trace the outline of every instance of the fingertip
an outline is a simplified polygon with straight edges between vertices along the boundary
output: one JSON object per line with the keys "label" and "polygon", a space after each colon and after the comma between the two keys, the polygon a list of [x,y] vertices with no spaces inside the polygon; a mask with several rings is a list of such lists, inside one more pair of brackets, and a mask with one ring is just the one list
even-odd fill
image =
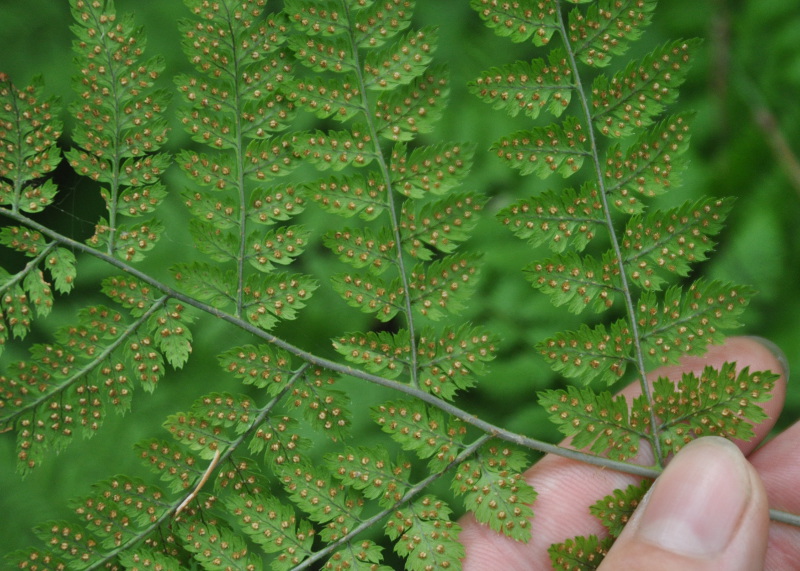
{"label": "fingertip", "polygon": [[736,446],[719,437],[705,437],[692,442],[677,455],[658,479],[607,556],[600,569],[633,569],[699,571],[722,569],[733,571],[758,569],[763,565],[769,522],[766,494],[757,474]]}

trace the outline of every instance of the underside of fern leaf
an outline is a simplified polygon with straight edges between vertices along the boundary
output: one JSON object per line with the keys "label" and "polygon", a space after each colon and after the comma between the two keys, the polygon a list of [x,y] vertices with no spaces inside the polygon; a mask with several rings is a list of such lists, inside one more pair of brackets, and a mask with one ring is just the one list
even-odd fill
{"label": "underside of fern leaf", "polygon": [[[275,8],[264,0],[185,0],[185,18],[176,24],[188,64],[169,87],[161,59],[146,57],[143,31],[108,0],[70,0],[76,68],[72,144],[63,157],[103,202],[92,236],[80,242],[30,217],[51,207],[59,189],[50,176],[60,161],[60,102],[47,96],[41,79],[21,89],[0,73],[0,213],[9,220],[0,237],[17,261],[0,270],[0,351],[34,331],[35,340],[0,372],[0,431],[16,433],[18,470],[25,475],[76,438],[96,434],[111,410],[126,414],[137,389],[152,392],[201,352],[212,352],[218,366],[200,373],[214,380],[213,389],[192,399],[163,419],[163,434],[140,441],[134,452],[152,477],[110,476],[73,504],[74,518],[42,524],[35,532],[44,545],[9,555],[8,562],[22,569],[47,569],[459,569],[465,553],[456,514],[469,510],[485,526],[518,542],[530,540],[537,493],[522,475],[529,462],[524,447],[559,452],[559,448],[495,426],[460,408],[464,393],[480,383],[501,346],[498,332],[462,317],[479,291],[485,257],[467,245],[482,212],[496,203],[467,184],[481,144],[435,140],[431,135],[447,109],[452,84],[445,65],[437,62],[438,29],[414,26],[412,0],[287,0]],[[535,348],[572,385],[538,392],[547,415],[585,460],[622,469],[649,445],[658,465],[698,435],[750,438],[777,376],[732,365],[647,384],[645,369],[701,353],[737,323],[753,291],[745,286],[692,276],[693,265],[708,259],[733,201],[712,197],[664,207],[656,201],[682,180],[691,114],[668,114],[698,48],[696,41],[674,40],[623,62],[655,15],[655,0],[472,2],[477,18],[502,37],[533,46],[537,58],[497,65],[479,75],[469,88],[484,103],[517,119],[516,129],[490,147],[503,165],[555,185],[535,195],[508,200],[494,221],[538,249],[523,271],[533,287],[588,322],[548,337]],[[102,261],[101,300],[73,311],[64,325],[46,336],[34,329],[74,284],[81,259]],[[551,548],[553,563],[570,569],[599,563],[610,541],[589,536]],[[349,311],[355,326],[335,332],[328,347],[304,346],[305,312],[315,309],[335,320]],[[628,517],[645,487],[616,492],[592,508],[612,535]],[[179,196],[187,234],[176,241],[161,203]],[[174,155],[166,151],[169,106],[187,141]],[[643,394],[630,401],[612,392],[618,382],[639,379]],[[183,180],[176,184],[162,175],[173,163]],[[225,332],[205,345],[206,329]],[[374,385],[362,397],[354,382]]]}

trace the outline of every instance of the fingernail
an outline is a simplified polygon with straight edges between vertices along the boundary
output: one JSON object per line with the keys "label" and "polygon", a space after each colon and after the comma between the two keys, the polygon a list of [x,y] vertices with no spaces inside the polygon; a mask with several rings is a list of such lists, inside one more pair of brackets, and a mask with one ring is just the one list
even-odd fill
{"label": "fingernail", "polygon": [[723,551],[733,536],[749,498],[751,485],[744,457],[735,445],[720,437],[708,437],[691,442],[676,456],[657,480],[646,499],[644,508],[635,533],[643,540],[669,551],[691,557],[704,558],[714,557]]}
{"label": "fingernail", "polygon": [[790,379],[790,369],[788,360],[782,349],[772,341],[766,338],[758,336],[749,336],[749,338],[761,344],[765,347],[770,350],[770,351],[780,363],[782,367],[785,379]]}

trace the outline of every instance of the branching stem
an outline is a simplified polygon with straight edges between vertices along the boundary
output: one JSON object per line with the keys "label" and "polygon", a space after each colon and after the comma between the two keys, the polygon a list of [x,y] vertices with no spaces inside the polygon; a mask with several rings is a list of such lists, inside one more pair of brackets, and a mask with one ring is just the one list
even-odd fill
{"label": "branching stem", "polygon": [[[624,302],[634,344],[635,360],[642,393],[649,405],[653,402],[652,391],[647,379],[647,373],[641,346],[635,307],[621,249],[614,225],[604,179],[598,148],[598,142],[593,125],[590,104],[581,80],[576,57],[567,32],[560,0],[555,0],[560,33],[575,80],[575,87],[585,120],[597,185],[597,189],[601,200],[610,242],[615,255],[620,277]],[[653,449],[657,466],[663,466],[663,459],[658,431],[658,420],[653,406],[649,406],[651,433],[647,436]]]}

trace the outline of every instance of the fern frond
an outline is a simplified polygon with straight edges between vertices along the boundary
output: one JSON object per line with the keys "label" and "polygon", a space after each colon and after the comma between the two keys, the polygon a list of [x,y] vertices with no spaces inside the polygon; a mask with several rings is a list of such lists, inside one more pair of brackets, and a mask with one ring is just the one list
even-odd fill
{"label": "fern frond", "polygon": [[639,62],[634,62],[610,79],[603,75],[599,75],[592,84],[592,120],[602,134],[613,137],[624,137],[633,133],[636,129],[649,126],[653,121],[666,107],[677,99],[679,87],[685,79],[690,60],[690,55],[698,42],[678,40],[658,48]]}
{"label": "fern frond", "polygon": [[386,525],[386,533],[392,539],[396,539],[395,550],[398,554],[406,558],[406,570],[421,571],[449,566],[451,561],[463,558],[465,554],[464,547],[457,541],[461,526],[450,520],[451,510],[445,503],[431,496],[424,496],[406,508],[396,511]]}
{"label": "fern frond", "polygon": [[618,266],[613,252],[609,251],[600,260],[592,256],[582,258],[573,252],[530,264],[524,269],[529,273],[527,277],[534,287],[549,295],[555,306],[568,305],[568,309],[576,314],[588,307],[599,313],[612,307],[617,299],[621,297],[622,289]]}
{"label": "fern frond", "polygon": [[360,447],[356,448],[347,447],[343,452],[328,457],[327,462],[335,477],[339,479],[344,484],[362,492],[367,499],[378,499],[379,504],[383,507],[392,507],[402,500],[411,483],[410,477],[411,465],[404,457],[400,456],[396,461],[392,461],[387,450],[383,447],[373,448]]}
{"label": "fern frond", "polygon": [[463,446],[463,439],[467,426],[455,419],[446,419],[440,411],[431,408],[419,401],[408,400],[379,405],[372,410],[372,416],[378,425],[406,450],[415,452],[422,459],[430,458],[429,464],[433,471],[439,471],[447,467],[457,456],[458,452]]}
{"label": "fern frond", "polygon": [[466,508],[473,512],[478,521],[487,525],[493,530],[521,542],[527,542],[530,538],[530,529],[533,512],[531,507],[537,495],[534,489],[525,482],[522,472],[528,465],[525,455],[512,448],[506,447],[496,442],[490,442],[482,447],[474,457],[461,463],[455,473],[451,487],[456,494],[464,495]]}
{"label": "fern frond", "polygon": [[681,276],[688,275],[692,263],[704,261],[715,243],[710,239],[722,230],[722,224],[730,208],[730,201],[715,199],[703,199],[695,203],[687,203],[682,206],[665,211],[656,210],[643,217],[635,216],[630,219],[625,229],[621,246],[629,277],[632,282],[645,289],[658,289],[665,280],[659,275],[667,272]]}
{"label": "fern frond", "polygon": [[629,324],[624,320],[616,320],[607,328],[602,323],[592,328],[584,324],[577,331],[561,333],[537,345],[541,352],[550,363],[553,369],[569,377],[579,379],[582,384],[589,384],[595,380],[611,384],[619,380],[624,374],[628,366],[632,362],[635,342]]}
{"label": "fern frond", "polygon": [[590,513],[598,519],[608,531],[611,537],[618,537],[643,498],[646,492],[650,489],[652,482],[644,479],[640,484],[628,486],[624,491],[618,489],[598,501],[589,508]]}
{"label": "fern frond", "polygon": [[660,305],[651,291],[644,293],[638,302],[637,311],[643,353],[655,362],[661,364],[676,363],[682,354],[696,355],[704,353],[708,344],[721,342],[725,336],[722,330],[737,327],[739,323],[737,318],[741,315],[754,291],[750,288],[717,281],[698,279],[685,292],[679,287],[671,287],[665,292],[663,301]]}
{"label": "fern frond", "polygon": [[778,375],[767,371],[751,372],[747,367],[737,372],[735,363],[726,363],[717,370],[707,366],[699,375],[690,373],[683,375],[677,385],[661,377],[654,385],[653,406],[662,423],[660,434],[664,448],[676,452],[692,439],[706,435],[718,435],[747,441],[754,436],[753,426],[767,418],[759,404],[769,400]]}
{"label": "fern frond", "polygon": [[61,133],[62,126],[58,118],[60,107],[58,99],[45,97],[42,78],[36,78],[30,85],[20,89],[13,85],[4,73],[0,79],[0,150],[0,205],[9,205],[14,212],[20,211],[34,213],[40,211],[52,203],[57,189],[49,177],[61,159],[61,153],[55,144]]}
{"label": "fern frond", "polygon": [[642,197],[653,197],[666,192],[680,182],[680,174],[686,165],[685,155],[689,141],[687,119],[683,116],[679,115],[665,120],[638,137],[637,141],[623,152],[617,143],[608,150],[604,170],[606,185],[613,206],[628,214],[641,213],[645,207],[641,201]]}
{"label": "fern frond", "polygon": [[622,396],[613,396],[608,392],[596,393],[590,389],[570,386],[566,389],[550,390],[539,393],[539,402],[549,414],[549,418],[565,436],[572,437],[572,445],[578,449],[587,448],[596,454],[604,454],[611,458],[622,460],[634,457],[638,454],[641,439],[647,437],[647,422],[642,417],[629,412],[627,400]]}
{"label": "fern frond", "polygon": [[245,498],[233,496],[225,500],[225,507],[232,515],[241,530],[266,553],[270,554],[274,553],[278,554],[271,562],[271,568],[277,571],[288,570],[300,564],[313,552],[312,548],[315,532],[310,523],[304,520],[298,520],[291,507],[282,504],[274,497]]}
{"label": "fern frond", "polygon": [[194,521],[190,523],[182,523],[177,526],[177,534],[184,546],[207,571],[229,571],[235,569],[246,571],[258,571],[261,567],[260,560],[249,551],[245,539],[226,526],[207,524],[200,521]]}
{"label": "fern frond", "polygon": [[521,61],[487,70],[483,75],[470,84],[470,91],[495,108],[505,110],[510,116],[516,116],[520,111],[532,119],[536,119],[544,108],[553,116],[559,117],[569,105],[574,87],[572,79],[572,70],[563,51],[556,48],[549,53],[547,61],[540,59],[535,59],[528,62]]}
{"label": "fern frond", "polygon": [[598,568],[613,543],[613,538],[600,539],[596,536],[591,535],[587,537],[580,536],[566,541],[560,544],[554,544],[549,547],[548,552],[555,571],[592,571]]}
{"label": "fern frond", "polygon": [[156,87],[155,81],[165,66],[160,58],[144,59],[143,35],[129,15],[117,17],[110,2],[87,2],[83,0],[71,0],[70,5],[75,23],[72,28],[76,38],[73,47],[81,72],[75,81],[75,90],[83,101],[70,107],[78,122],[73,137],[79,148],[68,150],[65,155],[76,172],[102,183],[101,192],[109,216],[100,220],[89,243],[127,261],[138,261],[151,249],[164,228],[154,219],[125,224],[122,219],[151,213],[166,193],[158,180],[172,160],[168,154],[158,152],[166,141],[167,123],[164,114],[169,97],[167,92]]}
{"label": "fern frond", "polygon": [[558,4],[552,0],[545,0],[541,2],[524,4],[503,2],[496,0],[471,0],[471,5],[490,28],[499,36],[508,37],[515,42],[523,42],[532,38],[533,45],[542,46],[547,45],[558,27]]}
{"label": "fern frond", "polygon": [[631,41],[638,40],[643,31],[650,23],[657,0],[626,0],[622,2],[614,0],[601,0],[588,7],[585,13],[575,8],[569,13],[567,34],[578,59],[587,65],[599,67],[606,67],[614,56],[625,54]]}
{"label": "fern frond", "polygon": [[584,132],[584,127],[574,118],[568,117],[563,123],[534,128],[527,131],[519,131],[500,138],[492,148],[498,156],[523,175],[534,173],[544,179],[555,172],[566,178],[578,172],[586,158],[590,157],[587,145],[588,139]]}
{"label": "fern frond", "polygon": [[568,247],[580,252],[605,226],[602,203],[597,188],[587,184],[581,187],[578,191],[567,189],[561,192],[546,192],[538,196],[521,201],[500,211],[497,215],[505,225],[521,239],[526,239],[534,246],[546,244],[555,252],[561,252]]}

